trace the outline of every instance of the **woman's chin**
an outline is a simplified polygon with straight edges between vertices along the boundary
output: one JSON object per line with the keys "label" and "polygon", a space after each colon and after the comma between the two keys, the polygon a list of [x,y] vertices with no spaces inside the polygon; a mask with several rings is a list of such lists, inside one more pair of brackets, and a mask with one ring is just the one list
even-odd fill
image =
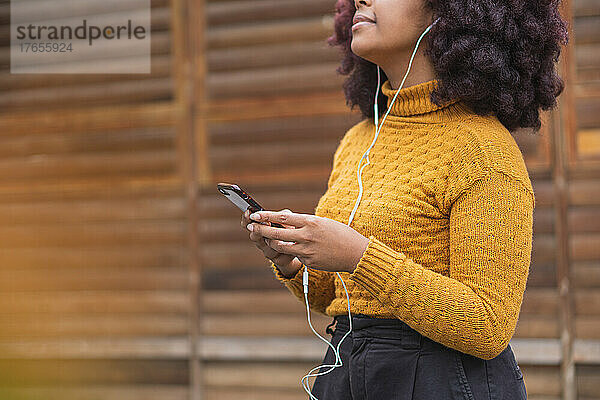
{"label": "woman's chin", "polygon": [[351,44],[351,51],[356,55],[359,57],[369,60],[371,55],[374,51],[375,50],[370,47],[364,46],[362,46],[358,43],[357,43],[353,40]]}

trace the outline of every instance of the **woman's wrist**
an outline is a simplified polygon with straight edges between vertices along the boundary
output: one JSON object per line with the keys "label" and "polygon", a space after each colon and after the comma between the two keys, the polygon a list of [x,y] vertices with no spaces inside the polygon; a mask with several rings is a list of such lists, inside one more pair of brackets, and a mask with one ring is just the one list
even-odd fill
{"label": "woman's wrist", "polygon": [[274,263],[281,273],[286,279],[290,279],[294,277],[302,267],[302,263],[299,261],[297,257],[294,257],[294,258],[288,265],[284,266],[280,266],[274,262]]}
{"label": "woman's wrist", "polygon": [[369,244],[369,238],[362,235],[359,241],[357,241],[356,251],[354,257],[353,256],[354,261],[350,263],[346,271],[351,274],[354,272],[363,256]]}

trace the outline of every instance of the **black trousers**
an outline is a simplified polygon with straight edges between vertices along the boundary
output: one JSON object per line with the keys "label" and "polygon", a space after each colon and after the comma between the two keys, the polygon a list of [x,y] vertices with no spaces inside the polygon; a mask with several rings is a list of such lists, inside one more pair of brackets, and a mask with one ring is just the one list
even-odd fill
{"label": "black trousers", "polygon": [[[316,378],[312,388],[313,395],[320,400],[510,400],[520,400],[528,398],[522,374],[510,345],[495,358],[486,360],[449,348],[422,335],[398,319],[382,319],[359,315],[352,315],[353,333],[348,335],[340,347],[340,356],[344,365]],[[349,328],[348,315],[334,317],[335,330],[327,330],[332,336],[331,343],[335,348]],[[322,364],[335,364],[335,355],[329,347]],[[330,369],[322,367],[320,372]]]}

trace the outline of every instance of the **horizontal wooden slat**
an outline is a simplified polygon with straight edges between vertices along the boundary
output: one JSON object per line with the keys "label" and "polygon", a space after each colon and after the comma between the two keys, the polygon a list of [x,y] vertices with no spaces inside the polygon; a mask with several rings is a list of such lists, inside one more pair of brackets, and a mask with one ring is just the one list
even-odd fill
{"label": "horizontal wooden slat", "polygon": [[597,262],[592,261],[588,262],[575,262],[571,264],[571,271],[572,283],[575,288],[596,288],[600,287],[600,260],[596,261]]}
{"label": "horizontal wooden slat", "polygon": [[579,79],[580,80],[584,82],[587,81],[595,81],[600,79],[600,69],[596,66],[592,66],[588,67],[580,67],[576,68],[577,75]]}
{"label": "horizontal wooden slat", "polygon": [[517,323],[515,333],[515,337],[524,338],[542,338],[546,339],[559,337],[559,325],[557,316],[550,315],[530,314],[521,314]]}
{"label": "horizontal wooden slat", "polygon": [[574,234],[570,235],[570,253],[572,261],[577,261],[600,260],[600,233],[588,233],[584,234]]}
{"label": "horizontal wooden slat", "polygon": [[[201,327],[203,335],[220,336],[225,335],[263,336],[267,335],[280,336],[288,336],[311,335],[313,334],[308,325],[307,320],[298,315],[280,314],[271,314],[267,315],[261,314],[246,314],[239,312],[235,314],[222,315],[218,314],[208,314],[203,316]],[[326,326],[332,322],[333,318],[320,314],[313,313],[311,316],[312,323],[316,330],[323,335]]]}
{"label": "horizontal wooden slat", "polygon": [[109,315],[97,314],[77,315],[65,314],[58,316],[54,315],[40,314],[33,318],[29,316],[7,315],[0,315],[0,340],[14,340],[18,338],[27,338],[92,337],[120,336],[124,337],[151,336],[155,337],[184,335],[189,332],[189,323],[187,313],[181,314],[172,313],[154,314],[132,314]]}
{"label": "horizontal wooden slat", "polygon": [[0,113],[0,126],[6,127],[0,133],[1,137],[7,135],[40,134],[45,135],[68,132],[89,132],[148,127],[173,126],[176,120],[176,106],[170,102],[158,102],[153,104],[118,106],[105,106],[88,109],[70,109],[64,110],[59,114],[52,110],[39,110],[33,114],[28,111],[24,111]]}
{"label": "horizontal wooden slat", "polygon": [[312,42],[299,42],[291,44],[287,43],[280,43],[255,46],[216,49],[210,50],[207,54],[207,67],[212,74],[238,70],[239,71],[256,71],[260,68],[279,67],[285,66],[290,67],[304,65],[323,63],[339,62],[340,55],[323,40]]}
{"label": "horizontal wooden slat", "polygon": [[596,365],[581,365],[577,366],[576,375],[577,392],[580,399],[596,399],[600,398],[600,386],[598,383],[598,378],[600,375],[600,366]]}
{"label": "horizontal wooden slat", "polygon": [[8,360],[0,359],[0,368],[3,372],[0,376],[0,387],[21,386],[44,386],[48,385],[63,386],[72,386],[90,384],[129,384],[133,383],[142,384],[187,384],[187,362],[183,360],[88,360],[84,359],[74,360]]}
{"label": "horizontal wooden slat", "polygon": [[[577,98],[575,102],[576,104],[578,129],[596,128],[600,126],[600,118],[597,111],[600,107],[600,96],[591,97]],[[596,60],[584,60],[584,62],[595,63],[595,65],[600,65],[600,55]],[[598,46],[589,52],[594,51],[596,56],[600,51],[600,44]]]}
{"label": "horizontal wooden slat", "polygon": [[[120,103],[134,104],[140,102],[164,101],[172,98],[173,86],[172,79],[168,77],[110,82],[101,82],[92,84],[68,87],[49,88],[37,89],[37,88],[6,92],[0,95],[0,104],[4,109],[34,107],[55,108],[62,107],[76,109],[82,107],[86,107],[102,105],[114,105]],[[124,63],[130,64],[129,60]]]}
{"label": "horizontal wooden slat", "polygon": [[209,363],[203,366],[203,383],[208,386],[237,387],[250,387],[294,389],[300,386],[299,381],[313,366],[309,363],[304,363],[292,362],[283,364],[263,363],[257,362],[246,364],[220,362],[222,363]]}
{"label": "horizontal wooden slat", "polygon": [[[151,61],[151,74],[118,74],[114,73],[109,76],[105,74],[51,74],[50,78],[48,74],[10,74],[0,71],[0,86],[13,93],[23,89],[39,89],[58,86],[65,87],[83,86],[93,83],[99,83],[108,81],[113,82],[121,82],[132,79],[136,80],[151,79],[162,77],[168,77],[172,72],[172,59],[169,54],[163,55],[157,54],[152,56]],[[132,58],[131,61],[135,62],[139,62],[140,58]],[[127,59],[121,61],[127,62]]]}
{"label": "horizontal wooden slat", "polygon": [[211,29],[219,25],[232,25],[244,22],[259,22],[264,23],[265,21],[307,17],[312,16],[320,16],[334,11],[335,2],[331,0],[288,0],[284,1],[278,0],[256,0],[250,3],[238,0],[239,1],[213,2],[215,1],[207,2],[206,6],[207,22]]}
{"label": "horizontal wooden slat", "polygon": [[251,169],[240,170],[216,171],[213,175],[214,182],[228,182],[232,183],[236,182],[245,186],[262,184],[267,181],[274,188],[290,185],[305,185],[316,182],[326,182],[331,172],[331,165],[310,165],[296,166],[294,165],[286,167],[282,166],[276,169],[266,170],[259,173]]}
{"label": "horizontal wooden slat", "polygon": [[282,284],[274,278],[273,273],[262,259],[261,263],[256,266],[251,265],[246,268],[239,268],[234,275],[228,270],[216,268],[203,268],[203,290],[226,290],[230,291],[241,290],[272,290],[281,289]]}
{"label": "horizontal wooden slat", "polygon": [[[137,46],[133,43],[123,42],[115,44],[111,44],[111,49],[109,53],[112,57],[107,57],[107,51],[98,51],[97,54],[90,50],[79,53],[74,53],[72,64],[69,64],[69,70],[75,73],[79,72],[84,73],[89,72],[89,67],[96,63],[104,61],[108,63],[106,69],[102,71],[123,73],[123,68],[115,68],[112,64],[122,67],[134,60],[139,60],[141,67],[146,67],[150,61],[149,57],[169,54],[171,43],[167,32],[157,32],[152,34],[149,53],[142,47]],[[64,73],[64,67],[59,63],[63,60],[60,52],[55,54],[49,54],[46,60],[49,64],[47,67],[47,75],[52,75],[55,73]],[[0,47],[0,69],[6,73],[9,69],[10,55],[10,51],[8,47]],[[24,69],[29,67],[35,67],[36,65],[24,66],[18,71],[27,73],[30,69]]]}
{"label": "horizontal wooden slat", "polygon": [[180,220],[186,218],[184,201],[180,198],[159,198],[157,199],[125,199],[117,201],[91,199],[78,201],[60,202],[43,201],[28,203],[5,203],[0,208],[0,220],[5,226],[16,225],[44,225],[52,223],[88,223],[112,221],[139,221],[165,219]]}
{"label": "horizontal wooden slat", "polygon": [[66,179],[49,179],[32,186],[30,182],[5,182],[0,185],[0,202],[58,200],[56,199],[68,200],[98,198],[111,198],[115,199],[134,198],[140,198],[152,192],[157,196],[171,195],[183,191],[183,185],[181,176],[170,173],[164,175],[134,176],[114,176],[109,179],[94,179],[90,176],[86,177]]}
{"label": "horizontal wooden slat", "polygon": [[577,0],[573,2],[573,11],[575,17],[580,17],[592,15],[600,15],[600,4],[595,0]]}
{"label": "horizontal wooden slat", "polygon": [[552,182],[547,179],[543,179],[538,180],[532,179],[532,186],[533,186],[536,204],[535,206],[537,210],[542,207],[549,207],[553,206],[554,202],[554,187]]}
{"label": "horizontal wooden slat", "polygon": [[596,315],[581,315],[579,316],[575,316],[575,337],[582,339],[600,339],[600,317]]}
{"label": "horizontal wooden slat", "polygon": [[[207,123],[223,121],[246,121],[270,118],[295,117],[299,116],[348,115],[348,110],[344,103],[344,95],[338,91],[305,93],[301,96],[262,96],[258,98],[235,98],[208,102],[205,110],[199,110],[207,116]],[[355,115],[347,116],[354,119],[359,118]],[[200,103],[199,108],[204,107]]]}
{"label": "horizontal wooden slat", "polygon": [[122,268],[126,270],[130,268],[156,268],[180,266],[186,265],[186,256],[187,252],[185,243],[165,244],[160,246],[134,245],[128,245],[125,252],[121,246],[105,246],[73,248],[48,247],[28,248],[13,248],[8,252],[0,252],[0,269],[8,273],[21,269],[25,271],[38,269],[48,265],[63,268],[71,268],[82,273],[88,268],[109,271],[113,268]]}
{"label": "horizontal wooden slat", "polygon": [[560,368],[557,366],[521,366],[527,390],[527,400],[561,400]]}
{"label": "horizontal wooden slat", "polygon": [[577,135],[577,151],[580,158],[599,158],[600,154],[600,128],[593,128],[591,129],[586,129],[578,130]]}
{"label": "horizontal wooden slat", "polygon": [[27,227],[8,227],[0,228],[0,248],[41,247],[62,247],[81,246],[94,247],[106,245],[110,243],[114,244],[126,251],[124,246],[159,244],[171,245],[179,243],[185,243],[186,222],[171,221],[163,222],[139,222],[135,224],[101,223],[82,225],[78,224],[58,226],[39,226],[34,231]]}
{"label": "horizontal wooden slat", "polygon": [[[65,293],[66,302],[73,301],[77,303],[79,291],[97,291],[114,290],[117,295],[119,291],[158,290],[167,290],[186,289],[189,284],[188,270],[184,266],[168,265],[153,268],[150,263],[139,265],[112,266],[113,260],[105,256],[104,263],[108,266],[100,268],[84,265],[67,267],[46,263],[30,268],[19,269],[11,268],[0,269],[0,292],[13,292],[13,298],[18,298],[20,292],[26,292],[27,300],[34,299],[39,294],[39,301],[47,302],[45,306],[52,307],[62,297],[55,295],[57,291],[72,291],[76,293]],[[32,296],[32,292],[39,292]],[[29,305],[29,300],[24,302]],[[123,260],[119,259],[115,264]],[[3,308],[0,302],[0,310]],[[74,294],[73,298],[69,297]]]}
{"label": "horizontal wooden slat", "polygon": [[232,72],[213,73],[207,81],[208,96],[212,99],[217,99],[275,95],[283,93],[292,93],[296,96],[307,97],[303,96],[311,91],[320,92],[327,90],[337,91],[344,80],[335,72],[339,62],[314,64],[279,67],[264,69],[245,70]]}
{"label": "horizontal wooden slat", "polygon": [[[212,169],[216,173],[223,171],[240,170],[246,168],[256,171],[266,170],[279,168],[284,165],[288,166],[295,165],[304,165],[308,164],[317,165],[321,165],[326,168],[331,168],[333,154],[337,148],[338,140],[330,141],[321,140],[320,142],[312,142],[298,143],[291,146],[287,143],[279,143],[256,145],[247,145],[231,146],[221,149],[215,149],[211,152],[210,157]],[[257,154],[262,155],[257,158]]]}
{"label": "horizontal wooden slat", "polygon": [[307,398],[307,394],[300,388],[290,389],[271,388],[267,389],[263,388],[241,387],[239,388],[227,386],[225,387],[216,387],[210,386],[203,388],[203,396],[208,400],[233,400],[242,398],[245,400],[304,400]]}
{"label": "horizontal wooden slat", "polygon": [[201,296],[202,300],[202,308],[205,313],[220,314],[225,315],[239,311],[240,304],[246,305],[248,310],[253,314],[287,313],[292,314],[306,313],[305,309],[301,304],[288,290],[282,288],[281,290],[251,291],[247,290],[243,291],[203,291]]}
{"label": "horizontal wooden slat", "polygon": [[208,134],[210,136],[211,148],[217,149],[223,146],[228,146],[233,144],[240,145],[247,143],[259,144],[270,144],[274,141],[280,141],[293,144],[319,139],[341,140],[345,133],[361,119],[356,115],[338,114],[334,115],[282,118],[272,118],[260,120],[220,122],[212,122],[207,124]]}
{"label": "horizontal wooden slat", "polygon": [[574,206],[594,206],[592,205],[600,206],[600,185],[598,185],[596,180],[588,179],[577,179],[569,182],[568,189],[569,203]]}
{"label": "horizontal wooden slat", "polygon": [[137,400],[141,399],[148,400],[189,400],[189,386],[172,384],[166,385],[154,384],[140,385],[142,384],[119,385],[93,385],[87,384],[83,386],[67,387],[63,386],[59,387],[55,386],[14,388],[0,388],[0,394],[4,398],[10,399],[29,400],[45,399],[46,400],[111,400],[115,399],[124,400]]}
{"label": "horizontal wooden slat", "polygon": [[596,207],[572,207],[568,213],[568,229],[570,233],[595,232],[600,232],[600,206]]}
{"label": "horizontal wooden slat", "polygon": [[600,365],[600,340],[592,340],[578,339],[574,341],[574,361],[579,364],[591,364]]}
{"label": "horizontal wooden slat", "polygon": [[173,127],[161,127],[155,128],[150,127],[146,128],[118,130],[102,132],[68,132],[49,135],[34,135],[8,136],[0,137],[0,156],[8,160],[16,158],[20,159],[26,164],[27,158],[42,154],[46,156],[70,155],[77,154],[90,155],[112,151],[118,154],[124,151],[140,151],[157,150],[161,151],[172,146],[175,139],[175,133]]}
{"label": "horizontal wooden slat", "polygon": [[583,68],[589,68],[593,67],[597,68],[600,64],[600,57],[598,54],[598,49],[600,49],[600,41],[596,41],[593,43],[587,43],[577,44],[575,50],[576,62],[578,67]]}
{"label": "horizontal wooden slat", "polygon": [[228,47],[238,47],[255,45],[260,44],[320,40],[325,40],[331,33],[333,26],[333,18],[330,16],[319,16],[256,24],[257,23],[240,24],[222,27],[214,27],[209,30],[206,35],[206,44],[208,49]]}
{"label": "horizontal wooden slat", "polygon": [[110,338],[106,337],[95,338],[91,337],[85,338],[64,338],[54,339],[50,338],[36,339],[25,339],[21,338],[17,341],[0,341],[0,358],[13,359],[145,359],[186,359],[190,357],[189,336],[155,337]]}
{"label": "horizontal wooden slat", "polygon": [[527,288],[539,287],[548,288],[552,288],[556,287],[556,264],[553,262],[543,263],[539,263],[533,262],[530,267],[530,270],[527,282]]}
{"label": "horizontal wooden slat", "polygon": [[554,236],[549,234],[544,234],[540,233],[533,237],[533,241],[532,258],[534,263],[544,263],[544,264],[553,262],[555,259],[555,243],[556,241]]}
{"label": "horizontal wooden slat", "polygon": [[177,172],[177,153],[172,149],[165,150],[143,151],[132,152],[128,151],[86,154],[59,155],[55,156],[39,154],[31,156],[26,159],[20,158],[5,158],[0,161],[0,186],[3,182],[12,182],[22,180],[44,180],[48,178],[66,179],[84,176],[101,176],[105,178],[118,174],[132,176],[145,174],[149,175],[153,173],[163,175],[169,171],[174,174]]}
{"label": "horizontal wooden slat", "polygon": [[[152,34],[164,31],[170,28],[171,11],[167,4],[169,0],[161,0],[164,4],[153,4],[151,9],[150,20],[150,26]],[[3,10],[4,6],[0,3],[0,46],[8,46],[10,41],[9,12],[5,15]],[[45,12],[44,6],[48,6],[45,1],[38,1],[35,5],[39,7],[32,7],[22,10],[22,12],[28,12],[41,13],[41,17],[35,17],[36,21],[47,20],[51,19],[56,20]],[[69,7],[65,8],[54,2],[51,12],[59,14],[55,16],[61,19],[67,17],[67,13],[72,12],[77,8]],[[78,6],[83,5],[83,13],[79,12],[80,16],[91,15],[91,7],[96,4],[90,3],[86,4],[82,1]],[[129,6],[128,2],[118,1],[108,5],[112,8],[114,4],[119,4],[120,7],[124,6],[128,9],[134,9]],[[115,12],[118,7],[109,9],[108,15]],[[53,25],[59,25],[55,21]],[[68,2],[69,6],[74,3]],[[33,18],[29,20],[33,23]]]}
{"label": "horizontal wooden slat", "polygon": [[[201,340],[201,355],[203,360],[236,361],[258,360],[271,361],[317,361],[322,359],[328,346],[315,336],[311,337],[236,337],[204,336]],[[317,330],[322,335],[330,340],[331,336]],[[350,335],[345,340],[351,340]]]}
{"label": "horizontal wooden slat", "polygon": [[598,35],[600,32],[600,15],[595,15],[582,18],[577,18],[574,20],[574,24],[573,28],[576,41],[576,45],[578,48],[581,44],[590,43],[595,43],[600,42]]}
{"label": "horizontal wooden slat", "polygon": [[[52,19],[84,16],[103,15],[112,12],[118,13],[121,12],[125,13],[134,10],[145,9],[145,2],[137,0],[106,0],[101,3],[89,2],[83,2],[79,4],[66,0],[53,0],[52,4],[39,0],[29,0],[32,6],[22,9],[23,13],[19,16],[32,22],[42,19]],[[160,0],[160,2],[154,1],[151,4],[153,8],[158,8],[159,6],[169,4],[164,0]]]}
{"label": "horizontal wooden slat", "polygon": [[[58,323],[63,317],[74,318],[79,314],[83,315],[106,314],[113,315],[133,313],[144,314],[162,314],[166,313],[181,314],[189,312],[190,302],[188,292],[184,290],[170,291],[166,289],[120,291],[116,288],[111,290],[97,291],[90,290],[67,292],[42,292],[26,293],[14,292],[4,295],[5,299],[0,303],[0,315],[10,317],[15,315],[26,318],[37,319],[40,313],[48,317],[54,317]],[[138,274],[143,279],[143,270]]]}

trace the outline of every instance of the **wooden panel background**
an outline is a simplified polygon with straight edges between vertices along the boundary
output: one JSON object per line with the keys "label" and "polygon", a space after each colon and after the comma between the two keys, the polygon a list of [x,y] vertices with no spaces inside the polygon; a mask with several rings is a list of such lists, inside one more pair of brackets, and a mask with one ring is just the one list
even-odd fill
{"label": "wooden panel background", "polygon": [[[167,0],[152,0],[152,74],[37,75],[33,74],[9,74],[9,1],[0,1],[0,144],[0,299],[0,399],[184,399],[189,397],[189,277],[186,227],[188,223],[176,138],[177,113],[171,35],[171,3]],[[57,7],[49,18],[62,16],[70,10]],[[132,60],[116,58],[105,62],[113,64]]]}
{"label": "wooden panel background", "polygon": [[[308,328],[304,306],[276,281],[263,256],[248,240],[246,231],[239,226],[239,212],[214,189],[217,182],[236,182],[248,190],[267,208],[312,213],[326,187],[335,148],[345,131],[361,119],[357,112],[348,112],[341,89],[342,77],[336,75],[340,55],[324,43],[332,30],[334,0],[211,0],[152,0],[152,75],[9,75],[9,2],[0,0],[0,142],[0,203],[0,261],[0,398],[37,399],[305,399],[298,380],[322,359],[325,347]],[[565,2],[565,14],[573,16],[571,50],[565,52],[561,66],[569,89],[560,100],[560,111],[543,114],[543,129],[537,136],[526,130],[514,133],[525,157],[536,194],[533,257],[527,292],[512,345],[523,368],[530,399],[600,399],[600,179],[598,133],[600,66],[598,60],[600,5],[596,0]],[[313,320],[321,335],[331,319],[315,314]]]}

